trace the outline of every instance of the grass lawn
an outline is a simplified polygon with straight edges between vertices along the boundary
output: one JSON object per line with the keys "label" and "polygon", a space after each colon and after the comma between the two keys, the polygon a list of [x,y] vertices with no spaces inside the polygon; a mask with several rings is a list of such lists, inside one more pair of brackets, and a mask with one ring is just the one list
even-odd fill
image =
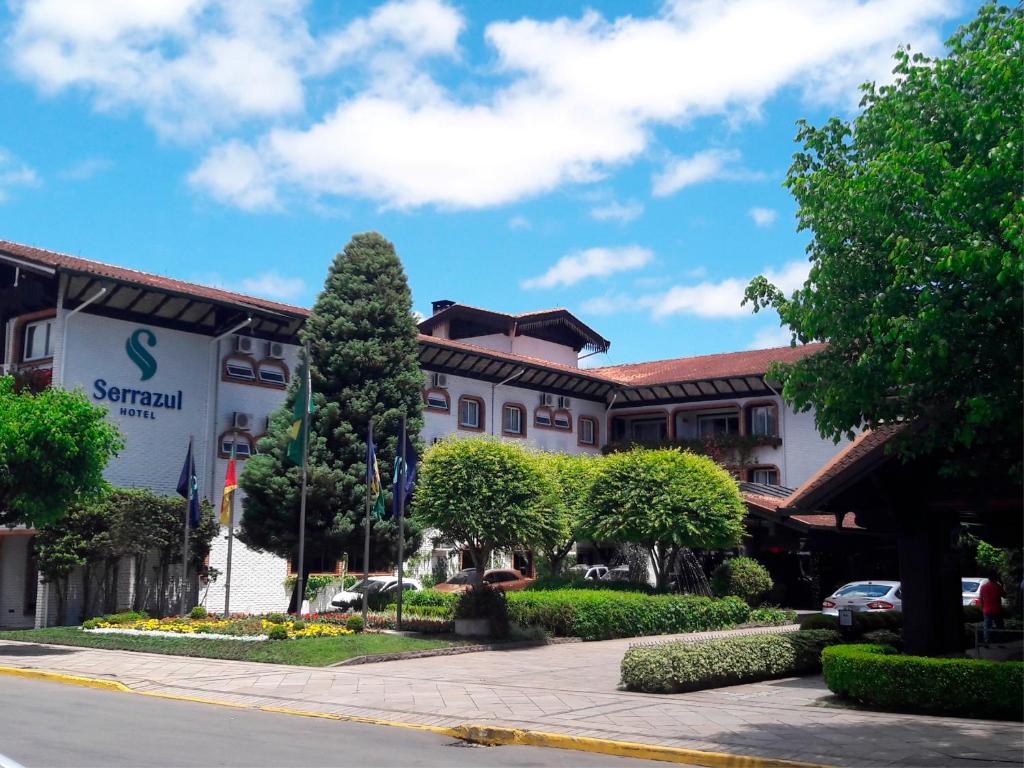
{"label": "grass lawn", "polygon": [[251,642],[215,639],[201,639],[185,635],[179,638],[105,634],[93,634],[74,627],[52,628],[0,632],[0,639],[105,649],[125,650],[177,655],[311,666],[324,666],[357,656],[433,649],[461,644],[453,640],[412,638],[395,635],[368,633],[334,637],[300,638],[278,641]]}

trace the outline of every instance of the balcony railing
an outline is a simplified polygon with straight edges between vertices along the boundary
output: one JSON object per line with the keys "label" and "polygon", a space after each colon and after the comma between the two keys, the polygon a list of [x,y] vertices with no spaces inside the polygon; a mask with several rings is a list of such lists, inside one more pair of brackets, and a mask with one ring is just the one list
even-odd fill
{"label": "balcony railing", "polygon": [[760,447],[778,448],[783,444],[780,436],[764,435],[716,434],[697,438],[676,438],[651,441],[629,440],[611,441],[602,448],[603,452],[608,453],[625,450],[635,447],[656,448],[680,448],[711,457],[719,463],[728,466],[748,466],[755,463],[753,453]]}

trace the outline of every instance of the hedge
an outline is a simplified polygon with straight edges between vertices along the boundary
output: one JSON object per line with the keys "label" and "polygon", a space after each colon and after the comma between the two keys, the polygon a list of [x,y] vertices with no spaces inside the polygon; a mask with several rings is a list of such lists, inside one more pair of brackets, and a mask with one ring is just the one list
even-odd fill
{"label": "hedge", "polygon": [[550,576],[536,579],[525,587],[525,591],[549,591],[567,589],[627,592],[637,592],[647,594],[658,594],[659,590],[655,587],[645,582],[617,580],[590,580],[560,576]]}
{"label": "hedge", "polygon": [[1015,661],[997,662],[965,658],[936,658],[900,655],[891,646],[859,644],[827,648],[823,654],[823,671],[826,684],[834,693],[871,706],[908,712],[1019,720],[1024,719],[1024,662]]}
{"label": "hedge", "polygon": [[770,607],[761,607],[752,609],[749,617],[747,621],[751,624],[780,626],[779,625],[795,624],[797,620],[797,614],[795,610]]}
{"label": "hedge", "polygon": [[587,640],[594,640],[728,628],[748,621],[751,609],[740,599],[733,597],[720,599],[691,595],[647,595],[631,592],[564,589],[544,592],[525,591],[508,593],[509,619],[523,627],[537,626],[554,635],[577,637]]}
{"label": "hedge", "polygon": [[841,641],[839,633],[823,630],[722,638],[692,642],[672,642],[650,646],[636,646],[628,650],[621,664],[622,681],[628,689],[651,693],[674,693],[726,686],[820,671],[822,649]]}

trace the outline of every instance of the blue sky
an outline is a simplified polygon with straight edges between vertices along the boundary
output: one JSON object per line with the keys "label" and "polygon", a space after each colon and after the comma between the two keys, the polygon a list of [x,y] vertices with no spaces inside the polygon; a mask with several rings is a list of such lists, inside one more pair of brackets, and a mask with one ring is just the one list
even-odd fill
{"label": "blue sky", "polygon": [[794,149],[795,122],[855,114],[860,81],[887,79],[892,51],[901,43],[936,55],[948,34],[978,8],[966,0],[684,0],[676,3],[466,2],[399,0],[382,4],[269,0],[260,4],[207,0],[12,0],[2,14],[6,57],[0,64],[0,237],[305,305],[314,300],[330,260],[355,232],[376,229],[394,241],[405,264],[419,312],[439,297],[512,312],[565,305],[613,341],[610,353],[587,364],[606,364],[778,345],[789,339],[772,315],[752,315],[737,302],[749,277],[766,272],[790,290],[806,276],[805,235],[795,232],[795,205],[781,184]]}

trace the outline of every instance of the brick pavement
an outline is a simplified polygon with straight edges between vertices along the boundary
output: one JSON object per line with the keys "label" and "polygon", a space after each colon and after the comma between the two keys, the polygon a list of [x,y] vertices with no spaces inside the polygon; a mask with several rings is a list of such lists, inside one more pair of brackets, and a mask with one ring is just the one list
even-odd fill
{"label": "brick pavement", "polygon": [[[117,680],[135,690],[199,697],[252,706],[274,706],[430,725],[489,724],[574,735],[846,766],[942,766],[1021,765],[1024,742],[1021,724],[1015,723],[866,712],[836,705],[819,677],[795,678],[668,696],[619,691],[618,665],[625,650],[639,639],[629,639],[404,660],[335,668],[311,668],[136,653],[0,642],[0,665],[26,667]],[[759,631],[786,631],[790,628],[641,639],[647,642]]]}

